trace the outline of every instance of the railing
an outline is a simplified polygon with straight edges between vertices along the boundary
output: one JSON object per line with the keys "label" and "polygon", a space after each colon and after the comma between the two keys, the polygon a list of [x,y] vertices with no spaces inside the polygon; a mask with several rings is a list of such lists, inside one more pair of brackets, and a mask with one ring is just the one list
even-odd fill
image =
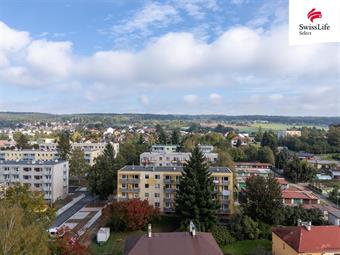
{"label": "railing", "polygon": [[170,213],[175,212],[175,209],[173,208],[163,208],[163,212],[168,213],[166,212]]}

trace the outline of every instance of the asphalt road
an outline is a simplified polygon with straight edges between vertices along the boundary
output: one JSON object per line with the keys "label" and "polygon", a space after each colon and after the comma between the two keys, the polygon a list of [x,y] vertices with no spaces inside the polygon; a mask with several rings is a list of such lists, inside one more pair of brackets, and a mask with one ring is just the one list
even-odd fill
{"label": "asphalt road", "polygon": [[57,217],[54,223],[51,228],[59,227],[61,225],[65,222],[70,218],[83,207],[90,202],[96,199],[97,198],[93,196],[88,194],[85,194],[85,197],[79,201],[67,210],[58,216]]}

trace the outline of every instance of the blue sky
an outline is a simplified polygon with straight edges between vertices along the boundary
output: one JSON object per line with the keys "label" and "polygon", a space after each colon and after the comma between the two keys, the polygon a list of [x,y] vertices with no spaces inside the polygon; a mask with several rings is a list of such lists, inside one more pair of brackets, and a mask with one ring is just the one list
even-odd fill
{"label": "blue sky", "polygon": [[220,0],[170,0],[166,1],[74,0],[0,0],[0,111],[34,111],[59,113],[92,112],[187,113],[310,115],[339,115],[340,53],[339,44],[320,44],[289,47],[288,42],[288,1]]}

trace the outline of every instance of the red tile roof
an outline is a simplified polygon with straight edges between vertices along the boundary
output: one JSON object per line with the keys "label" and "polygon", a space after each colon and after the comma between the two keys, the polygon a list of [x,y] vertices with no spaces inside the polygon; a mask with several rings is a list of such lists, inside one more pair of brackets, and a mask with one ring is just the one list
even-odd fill
{"label": "red tile roof", "polygon": [[274,228],[273,232],[290,246],[296,251],[300,253],[334,252],[340,252],[340,226],[312,226],[309,232],[303,225],[298,227],[282,227]]}
{"label": "red tile roof", "polygon": [[283,190],[282,193],[282,198],[287,199],[300,199],[317,200],[318,198],[318,197],[314,195],[314,193],[306,191],[290,190]]}
{"label": "red tile roof", "polygon": [[288,181],[283,178],[276,178],[277,182],[282,185],[287,185],[288,183]]}

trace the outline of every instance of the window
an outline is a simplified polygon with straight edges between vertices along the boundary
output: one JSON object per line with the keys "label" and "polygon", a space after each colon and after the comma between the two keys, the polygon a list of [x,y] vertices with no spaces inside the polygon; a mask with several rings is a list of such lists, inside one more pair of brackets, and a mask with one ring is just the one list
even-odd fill
{"label": "window", "polygon": [[145,179],[149,179],[149,175],[147,173],[145,176]]}
{"label": "window", "polygon": [[160,207],[160,203],[159,202],[155,202],[155,208],[159,208]]}
{"label": "window", "polygon": [[158,189],[160,189],[160,184],[155,184],[155,188]]}
{"label": "window", "polygon": [[149,188],[149,184],[145,184],[145,188]]}
{"label": "window", "polygon": [[167,202],[166,201],[165,206],[166,208],[170,208],[171,207],[171,203]]}
{"label": "window", "polygon": [[159,198],[160,197],[160,193],[155,193],[155,198]]}
{"label": "window", "polygon": [[169,175],[165,176],[166,181],[167,180],[171,180],[171,176],[167,176]]}
{"label": "window", "polygon": [[155,179],[160,179],[160,175],[155,175]]}
{"label": "window", "polygon": [[122,185],[122,188],[126,188],[126,184],[124,182]]}
{"label": "window", "polygon": [[31,170],[31,168],[25,167],[22,169],[26,172],[32,171]]}
{"label": "window", "polygon": [[27,175],[24,175],[23,178],[24,179],[26,180],[31,179],[31,176]]}
{"label": "window", "polygon": [[126,175],[122,175],[122,179],[126,179]]}
{"label": "window", "polygon": [[145,193],[145,198],[149,198],[149,193]]}

